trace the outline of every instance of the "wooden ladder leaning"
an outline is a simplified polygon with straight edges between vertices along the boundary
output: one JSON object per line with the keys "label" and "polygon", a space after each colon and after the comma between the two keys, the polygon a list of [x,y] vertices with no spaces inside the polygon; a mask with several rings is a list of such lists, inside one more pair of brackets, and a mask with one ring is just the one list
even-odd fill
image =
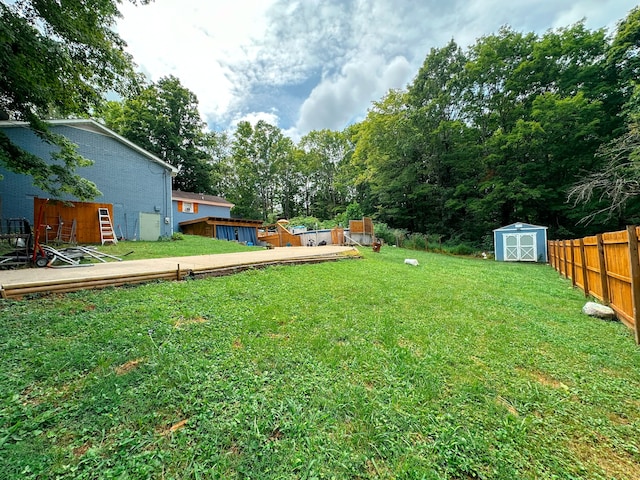
{"label": "wooden ladder leaning", "polygon": [[98,208],[99,226],[100,230],[101,242],[102,246],[103,244],[110,242],[117,245],[117,238],[114,231],[109,212],[108,208]]}

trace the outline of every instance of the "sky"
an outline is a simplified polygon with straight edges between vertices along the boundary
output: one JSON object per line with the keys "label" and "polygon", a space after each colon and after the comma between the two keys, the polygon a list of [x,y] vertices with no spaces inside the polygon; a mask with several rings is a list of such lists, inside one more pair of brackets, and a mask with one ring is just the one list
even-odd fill
{"label": "sky", "polygon": [[140,71],[154,82],[169,75],[175,76],[198,97],[201,115],[211,130],[228,130],[244,119],[253,123],[261,119],[275,125],[296,141],[310,131],[323,129],[340,130],[365,118],[368,108],[392,89],[405,88],[413,79],[431,49],[443,47],[452,39],[463,48],[507,25],[516,31],[542,34],[548,30],[569,26],[583,19],[590,30],[605,28],[612,34],[617,24],[638,4],[636,0],[234,0],[156,0],[148,5],[121,4],[122,17],[115,28],[125,41]]}

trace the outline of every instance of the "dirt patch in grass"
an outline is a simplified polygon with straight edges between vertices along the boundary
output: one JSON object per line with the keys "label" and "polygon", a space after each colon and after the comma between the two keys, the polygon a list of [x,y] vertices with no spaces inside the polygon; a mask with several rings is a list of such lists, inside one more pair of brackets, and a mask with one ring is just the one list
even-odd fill
{"label": "dirt patch in grass", "polygon": [[417,357],[423,357],[422,352],[419,346],[418,346],[413,342],[409,340],[404,338],[400,338],[397,343],[399,347],[409,350],[412,354],[413,355]]}
{"label": "dirt patch in grass", "polygon": [[621,480],[635,480],[640,478],[640,465],[630,456],[618,450],[614,450],[608,446],[598,445],[597,449],[594,446],[574,441],[569,446],[571,450],[582,462],[596,465],[605,472],[606,478],[615,478]]}
{"label": "dirt patch in grass", "polygon": [[535,380],[542,385],[556,389],[569,390],[569,386],[541,372],[537,371],[529,371],[522,369],[516,369],[521,373]]}
{"label": "dirt patch in grass", "polygon": [[25,406],[29,405],[34,406],[40,405],[44,400],[39,396],[34,393],[34,387],[29,385],[20,395],[22,398],[22,405]]}
{"label": "dirt patch in grass", "polygon": [[244,346],[241,340],[237,338],[233,340],[232,347],[233,349],[240,350],[244,348]]}
{"label": "dirt patch in grass", "polygon": [[508,400],[501,396],[497,396],[496,398],[496,402],[507,409],[509,413],[516,417],[520,416],[519,415],[517,410]]}
{"label": "dirt patch in grass", "polygon": [[282,439],[284,435],[280,428],[276,426],[273,430],[268,439],[268,441],[274,442]]}
{"label": "dirt patch in grass", "polygon": [[123,375],[133,370],[139,366],[144,360],[144,358],[139,358],[137,359],[131,360],[115,368],[116,375]]}
{"label": "dirt patch in grass", "polygon": [[188,325],[206,323],[208,320],[202,317],[187,318],[181,317],[175,321],[174,324],[174,328],[179,329],[184,327]]}
{"label": "dirt patch in grass", "polygon": [[73,449],[73,455],[76,457],[80,457],[84,455],[89,449],[91,447],[91,443],[90,442],[86,442],[86,443],[80,446]]}
{"label": "dirt patch in grass", "polygon": [[273,339],[281,339],[288,340],[290,339],[290,335],[289,334],[269,333],[267,335],[268,338]]}

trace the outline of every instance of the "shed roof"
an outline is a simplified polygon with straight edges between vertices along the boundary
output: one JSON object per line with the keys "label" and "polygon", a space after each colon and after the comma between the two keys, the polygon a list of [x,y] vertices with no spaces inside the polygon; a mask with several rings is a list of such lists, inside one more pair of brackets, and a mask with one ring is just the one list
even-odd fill
{"label": "shed roof", "polygon": [[263,225],[263,220],[256,220],[236,218],[231,218],[215,217],[209,216],[207,217],[203,217],[191,220],[184,221],[179,223],[180,226],[191,225],[193,224],[204,223],[211,225],[218,225],[241,226],[259,227]]}
{"label": "shed roof", "polygon": [[185,192],[178,190],[176,191],[172,191],[172,196],[173,200],[187,201],[216,206],[220,206],[232,208],[234,204],[219,196],[211,195],[189,192]]}
{"label": "shed roof", "polygon": [[[116,133],[100,123],[92,119],[61,119],[57,120],[46,120],[47,123],[53,126],[66,126],[88,131],[99,134],[108,136],[114,139],[139,153],[145,157],[171,171],[171,175],[174,177],[178,174],[178,169],[139,146]],[[29,122],[7,120],[9,121],[0,121],[0,128],[29,128]]]}
{"label": "shed roof", "polygon": [[545,229],[545,230],[549,227],[540,226],[526,223],[522,222],[517,222],[510,224],[493,230],[494,232],[504,230],[513,230],[517,229],[516,225],[521,225],[520,229],[521,228],[532,229]]}

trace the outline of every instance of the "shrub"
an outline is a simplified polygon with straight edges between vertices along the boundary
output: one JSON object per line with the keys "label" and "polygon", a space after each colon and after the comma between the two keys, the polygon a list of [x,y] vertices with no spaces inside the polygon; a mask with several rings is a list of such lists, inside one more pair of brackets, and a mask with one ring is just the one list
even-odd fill
{"label": "shrub", "polygon": [[404,244],[404,247],[415,250],[426,250],[428,243],[428,239],[425,234],[417,233],[411,233],[408,237]]}
{"label": "shrub", "polygon": [[475,249],[468,245],[463,243],[450,247],[448,247],[447,250],[450,253],[454,255],[471,255],[475,253]]}
{"label": "shrub", "polygon": [[171,237],[171,240],[175,241],[184,240],[184,235],[180,232],[174,232]]}
{"label": "shrub", "polygon": [[391,245],[395,245],[400,247],[404,246],[406,234],[406,231],[401,229],[392,229],[385,223],[374,223],[374,233],[376,238],[382,239],[385,244]]}

